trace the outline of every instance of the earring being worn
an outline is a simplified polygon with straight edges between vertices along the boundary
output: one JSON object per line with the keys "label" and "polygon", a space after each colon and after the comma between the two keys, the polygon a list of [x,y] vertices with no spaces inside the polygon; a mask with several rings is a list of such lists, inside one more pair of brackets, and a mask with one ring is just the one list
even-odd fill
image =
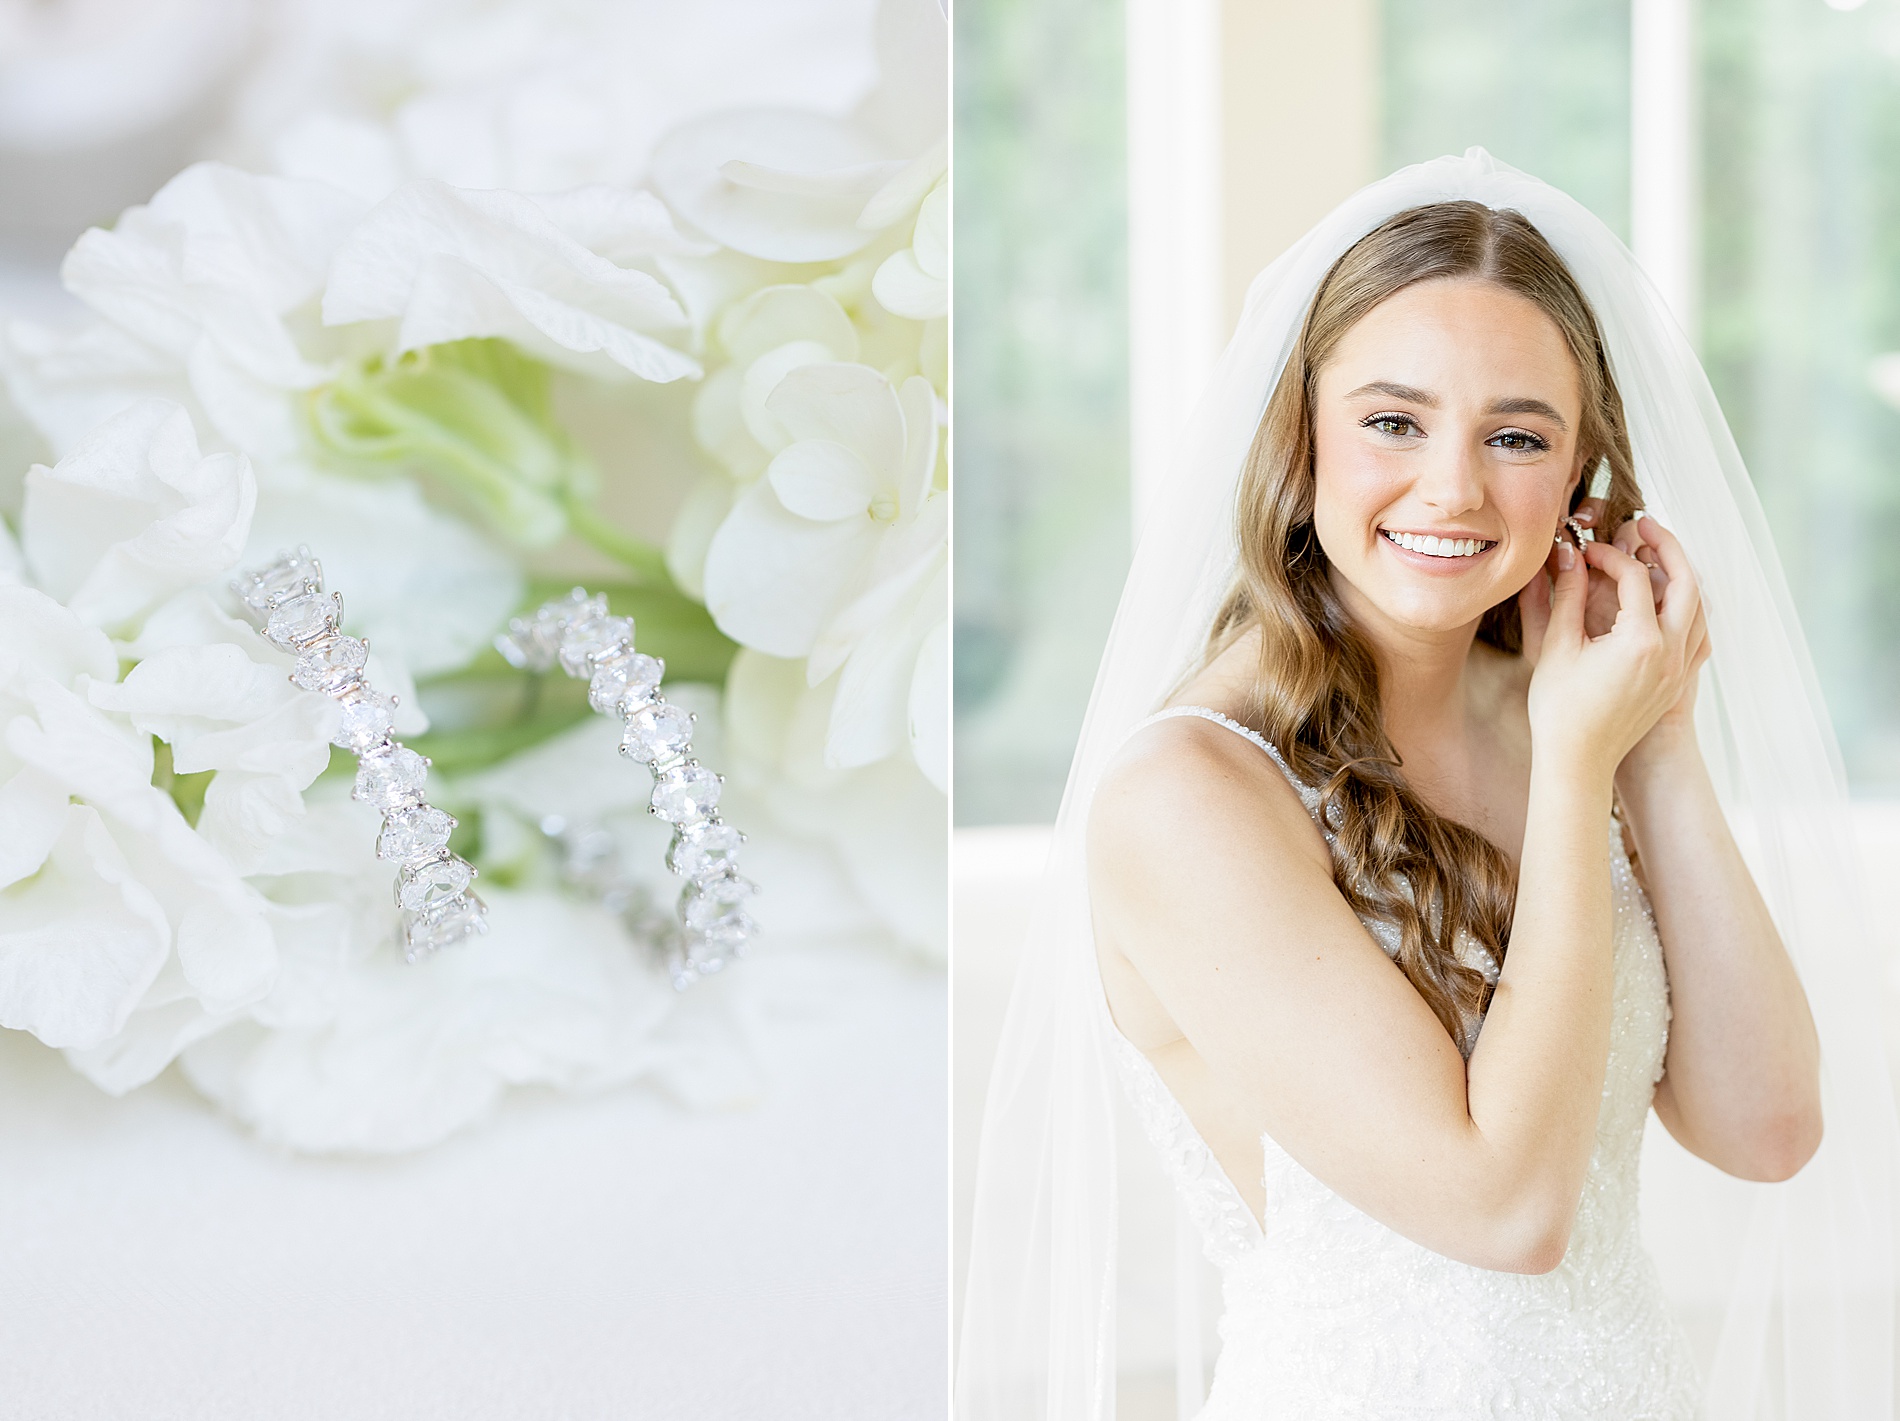
{"label": "earring being worn", "polygon": [[610,615],[606,598],[576,587],[567,597],[550,601],[528,616],[515,618],[494,644],[511,666],[539,673],[559,664],[571,677],[589,680],[589,703],[602,715],[618,716],[624,725],[620,754],[645,764],[654,776],[648,811],[673,826],[674,834],[665,859],[669,870],[688,881],[678,902],[678,923],[663,943],[675,986],[681,991],[739,958],[759,927],[744,909],[757,886],[736,874],[736,856],[745,836],[720,820],[717,809],[723,779],[691,758],[692,714],[666,702],[659,689],[664,663],[633,649],[633,619]]}
{"label": "earring being worn", "polygon": [[391,738],[396,698],[375,691],[363,676],[369,642],[340,632],[344,604],[339,593],[324,594],[321,566],[307,547],[301,546],[263,567],[241,573],[230,585],[245,617],[267,641],[297,658],[290,678],[298,687],[332,696],[343,708],[333,743],[356,754],[359,765],[352,797],[371,804],[384,815],[375,853],[399,864],[394,896],[401,913],[404,954],[410,962],[487,930],[487,907],[469,887],[477,870],[446,847],[457,820],[426,802],[423,792],[430,761]]}

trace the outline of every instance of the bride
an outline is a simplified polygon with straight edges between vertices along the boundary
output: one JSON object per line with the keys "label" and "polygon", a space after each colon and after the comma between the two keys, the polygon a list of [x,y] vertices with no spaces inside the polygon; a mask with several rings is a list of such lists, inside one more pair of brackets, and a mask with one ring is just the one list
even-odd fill
{"label": "bride", "polygon": [[[1750,1418],[1772,1382],[1787,1416],[1890,1416],[1892,1110],[1860,944],[1832,750],[1752,498],[1698,366],[1619,244],[1574,202],[1475,153],[1404,172],[1354,198],[1262,277],[1206,403],[1166,521],[1142,542],[1096,690],[986,1112],[958,1387],[966,1417],[1111,1415],[1115,1142],[1108,1094],[1118,1077],[1224,1281],[1223,1349],[1203,1418]],[[1650,1108],[1680,1144],[1730,1177],[1785,1184],[1756,1200],[1707,1394],[1638,1229],[1638,1165]],[[1752,835],[1759,887],[1730,822]],[[1713,652],[1716,707],[1697,684]]]}

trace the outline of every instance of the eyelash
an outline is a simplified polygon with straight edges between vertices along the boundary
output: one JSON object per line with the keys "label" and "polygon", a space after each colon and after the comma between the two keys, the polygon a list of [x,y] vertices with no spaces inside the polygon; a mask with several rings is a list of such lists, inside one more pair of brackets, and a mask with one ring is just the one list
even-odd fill
{"label": "eyelash", "polygon": [[[1403,437],[1411,433],[1420,432],[1417,422],[1409,414],[1385,412],[1371,415],[1361,421],[1361,427],[1371,429],[1396,437]],[[1549,442],[1532,431],[1521,429],[1506,429],[1492,436],[1487,443],[1503,440],[1520,440],[1524,443],[1499,446],[1517,452],[1545,452],[1550,448]],[[1396,425],[1399,429],[1378,429],[1384,425]]]}

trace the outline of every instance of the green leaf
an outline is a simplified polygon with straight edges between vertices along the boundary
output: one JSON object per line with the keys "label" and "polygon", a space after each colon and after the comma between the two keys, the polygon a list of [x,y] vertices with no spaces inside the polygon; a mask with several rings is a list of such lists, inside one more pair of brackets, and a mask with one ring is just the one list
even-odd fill
{"label": "green leaf", "polygon": [[195,828],[202,814],[207,791],[215,772],[210,770],[180,775],[174,769],[172,748],[170,744],[153,736],[154,764],[152,783],[171,797],[189,824]]}

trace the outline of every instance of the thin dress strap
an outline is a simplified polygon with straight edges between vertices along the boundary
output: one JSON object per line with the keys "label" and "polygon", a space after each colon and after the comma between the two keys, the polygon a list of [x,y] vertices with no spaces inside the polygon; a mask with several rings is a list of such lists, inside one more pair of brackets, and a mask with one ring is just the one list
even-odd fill
{"label": "thin dress strap", "polygon": [[1258,732],[1209,707],[1184,705],[1166,708],[1143,721],[1136,728],[1169,718],[1192,716],[1212,722],[1251,741],[1268,755],[1297,793],[1308,812],[1329,842],[1334,836],[1322,816],[1319,792],[1296,775],[1277,747]]}

